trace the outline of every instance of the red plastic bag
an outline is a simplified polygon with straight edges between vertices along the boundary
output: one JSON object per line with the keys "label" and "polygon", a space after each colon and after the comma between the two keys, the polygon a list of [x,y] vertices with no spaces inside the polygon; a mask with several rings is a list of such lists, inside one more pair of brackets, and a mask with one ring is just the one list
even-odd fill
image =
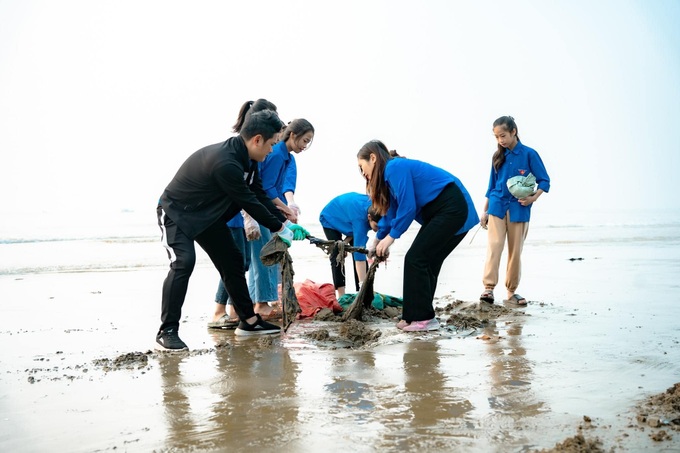
{"label": "red plastic bag", "polygon": [[335,313],[342,312],[342,308],[338,302],[335,294],[335,290],[333,284],[329,283],[318,284],[308,279],[301,283],[294,283],[295,292],[301,309],[300,318],[312,317],[323,308],[329,308]]}

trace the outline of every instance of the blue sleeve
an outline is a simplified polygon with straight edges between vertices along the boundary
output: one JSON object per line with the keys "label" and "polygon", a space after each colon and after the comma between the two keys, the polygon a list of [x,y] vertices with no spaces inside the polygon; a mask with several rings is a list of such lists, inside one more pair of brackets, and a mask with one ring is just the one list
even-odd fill
{"label": "blue sleeve", "polygon": [[494,168],[492,162],[491,169],[491,173],[489,179],[489,184],[485,195],[487,199],[488,198],[489,198],[491,191],[495,188],[497,181],[497,173]]}
{"label": "blue sleeve", "polygon": [[391,230],[389,234],[395,239],[398,239],[409,227],[416,217],[417,209],[415,190],[413,183],[413,179],[402,169],[398,169],[401,171],[394,171],[390,176],[390,189],[393,196],[390,205],[390,210],[396,202],[397,206],[395,215],[391,222]]}
{"label": "blue sleeve", "polygon": [[540,156],[536,151],[529,153],[529,165],[531,173],[536,177],[537,184],[539,189],[542,189],[545,193],[549,192],[550,186],[550,179]]}
{"label": "blue sleeve", "polygon": [[286,170],[283,187],[282,194],[284,194],[287,192],[295,192],[296,188],[297,176],[297,171],[296,162],[292,152],[290,155],[290,160]]}
{"label": "blue sleeve", "polygon": [[[352,219],[353,238],[353,242],[355,247],[366,247],[368,240],[368,236],[367,234],[370,229],[370,225],[365,218],[360,219]],[[353,254],[355,261],[366,261],[366,255],[362,253],[356,252]]]}
{"label": "blue sleeve", "polygon": [[[378,223],[378,230],[375,236],[380,240],[384,239],[390,232],[390,227],[392,215],[388,209],[388,213],[383,216]],[[390,206],[390,211],[392,208]]]}
{"label": "blue sleeve", "polygon": [[278,153],[271,153],[263,162],[259,163],[260,169],[260,175],[262,183],[262,186],[265,192],[270,199],[274,199],[278,198],[278,192],[276,187],[277,177],[284,165],[284,161]]}

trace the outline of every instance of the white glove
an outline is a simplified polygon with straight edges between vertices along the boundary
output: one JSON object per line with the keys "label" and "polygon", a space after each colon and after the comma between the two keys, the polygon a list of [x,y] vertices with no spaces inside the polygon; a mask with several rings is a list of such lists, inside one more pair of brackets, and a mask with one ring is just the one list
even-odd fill
{"label": "white glove", "polygon": [[243,216],[244,218],[244,227],[246,234],[247,239],[250,241],[257,240],[261,238],[260,228],[258,222],[254,220],[251,216],[244,212]]}
{"label": "white glove", "polygon": [[297,217],[299,217],[301,213],[301,209],[299,207],[296,203],[292,203],[288,204],[288,207],[294,211]]}
{"label": "white glove", "polygon": [[292,230],[291,230],[284,224],[281,230],[275,233],[276,234],[282,239],[285,244],[289,247],[292,245],[292,241],[294,240],[294,234]]}
{"label": "white glove", "polygon": [[371,242],[368,246],[367,248],[368,252],[368,258],[372,258],[376,256],[376,248],[379,241],[376,236]]}

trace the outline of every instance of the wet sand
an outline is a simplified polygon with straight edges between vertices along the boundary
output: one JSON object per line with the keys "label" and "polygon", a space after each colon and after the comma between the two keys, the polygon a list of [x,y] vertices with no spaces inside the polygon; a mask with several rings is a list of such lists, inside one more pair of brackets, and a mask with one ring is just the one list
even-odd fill
{"label": "wet sand", "polygon": [[[356,343],[341,336],[341,322],[309,321],[295,323],[285,336],[266,339],[238,339],[232,332],[206,329],[216,285],[216,272],[202,261],[191,280],[180,333],[192,351],[178,354],[151,352],[158,324],[160,287],[167,270],[161,267],[122,271],[0,275],[3,323],[0,333],[0,450],[5,451],[250,451],[254,448],[290,452],[351,451],[680,451],[680,432],[672,420],[680,416],[680,407],[649,400],[680,381],[680,290],[668,275],[679,270],[674,251],[659,248],[654,254],[639,256],[632,247],[594,247],[576,252],[568,246],[549,248],[527,245],[521,293],[531,301],[527,307],[506,306],[490,316],[478,310],[482,259],[478,247],[462,247],[444,264],[437,301],[443,328],[431,333],[403,333],[394,328],[394,322],[374,317],[364,327],[380,334]],[[376,290],[400,296],[402,250],[396,247],[388,267],[377,270]],[[331,277],[323,259],[294,255],[296,278],[324,281]]]}

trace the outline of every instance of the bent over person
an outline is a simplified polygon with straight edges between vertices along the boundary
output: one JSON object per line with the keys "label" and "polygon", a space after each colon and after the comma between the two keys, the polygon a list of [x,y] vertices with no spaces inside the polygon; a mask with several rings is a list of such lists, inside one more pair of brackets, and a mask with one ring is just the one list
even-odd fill
{"label": "bent over person", "polygon": [[262,162],[271,151],[284,125],[275,112],[264,110],[253,114],[247,119],[238,135],[223,142],[207,146],[193,153],[182,165],[161,196],[157,212],[163,242],[170,260],[170,269],[162,287],[161,325],[156,337],[157,349],[182,350],[188,348],[178,335],[181,311],[196,258],[194,240],[207,253],[220,275],[226,289],[233,300],[236,313],[240,321],[235,335],[280,334],[280,327],[264,321],[254,312],[245,277],[243,258],[226,223],[242,209],[271,231],[277,233],[289,246],[294,236],[293,230],[300,227],[289,223],[290,228],[285,225],[286,220],[263,191],[258,171],[258,162]]}

